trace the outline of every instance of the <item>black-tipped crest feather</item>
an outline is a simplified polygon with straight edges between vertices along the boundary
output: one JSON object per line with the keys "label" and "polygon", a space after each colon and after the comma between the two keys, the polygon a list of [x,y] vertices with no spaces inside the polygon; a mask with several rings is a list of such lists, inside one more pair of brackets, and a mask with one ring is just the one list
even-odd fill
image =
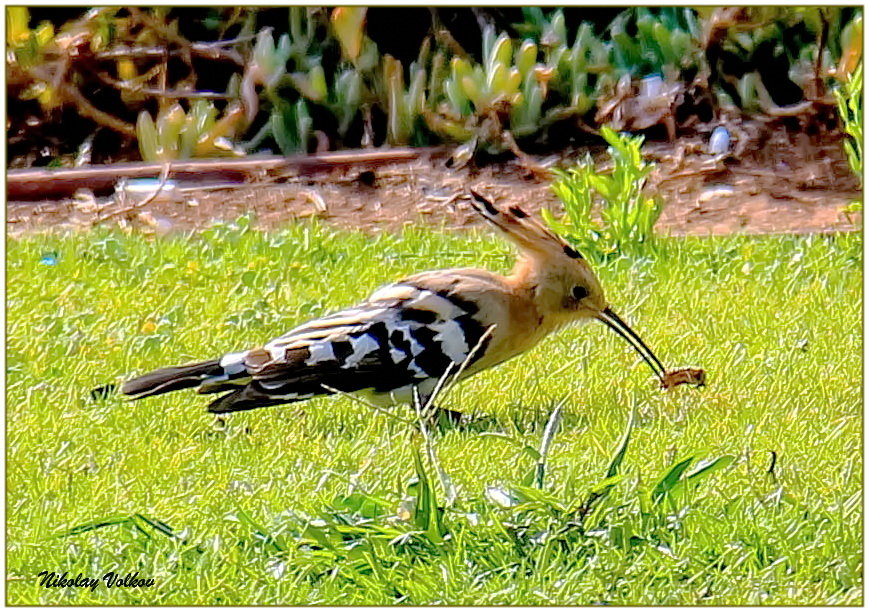
{"label": "black-tipped crest feather", "polygon": [[471,203],[476,212],[502,232],[506,237],[518,245],[524,250],[552,253],[560,252],[572,259],[583,259],[582,255],[571,246],[566,243],[564,239],[534,218],[521,208],[517,206],[512,206],[503,211],[498,208],[488,199],[474,189],[469,189],[471,196]]}
{"label": "black-tipped crest feather", "polygon": [[492,202],[473,189],[469,189],[472,196],[472,203],[475,202],[474,206],[484,217],[489,218],[496,216],[501,212],[494,206]]}

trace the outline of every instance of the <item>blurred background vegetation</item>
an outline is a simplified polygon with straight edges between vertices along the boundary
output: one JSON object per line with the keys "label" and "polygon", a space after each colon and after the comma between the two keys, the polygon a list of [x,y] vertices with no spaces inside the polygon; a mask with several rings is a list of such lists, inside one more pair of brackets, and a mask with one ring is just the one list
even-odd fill
{"label": "blurred background vegetation", "polygon": [[8,152],[12,167],[66,166],[140,159],[154,161],[270,152],[287,154],[375,146],[455,144],[457,160],[475,155],[547,151],[599,138],[601,125],[670,140],[684,133],[706,132],[743,116],[773,118],[808,132],[841,129],[835,91],[842,90],[862,60],[862,9],[855,7],[679,8],[304,8],[211,7],[143,8],[7,7]]}

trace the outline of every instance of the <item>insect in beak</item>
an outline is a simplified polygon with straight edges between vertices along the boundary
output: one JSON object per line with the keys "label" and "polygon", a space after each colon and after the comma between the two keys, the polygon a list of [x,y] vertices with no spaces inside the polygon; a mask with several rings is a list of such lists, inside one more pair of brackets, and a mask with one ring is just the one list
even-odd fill
{"label": "insect in beak", "polygon": [[659,360],[652,351],[643,341],[611,308],[608,307],[595,317],[631,344],[636,351],[650,367],[663,384],[666,370]]}

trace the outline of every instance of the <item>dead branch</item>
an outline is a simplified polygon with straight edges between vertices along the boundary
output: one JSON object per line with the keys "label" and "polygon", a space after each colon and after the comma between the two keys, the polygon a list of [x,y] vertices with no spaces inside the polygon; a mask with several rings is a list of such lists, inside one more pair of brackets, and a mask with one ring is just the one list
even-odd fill
{"label": "dead branch", "polygon": [[[403,148],[372,150],[362,150],[287,157],[277,156],[260,156],[241,159],[218,159],[178,161],[172,161],[171,178],[200,182],[217,180],[240,183],[263,174],[279,176],[290,171],[311,172],[358,164],[376,165],[416,159],[424,155],[442,152],[443,147],[427,148]],[[7,199],[12,200],[33,200],[69,196],[81,188],[87,188],[96,193],[110,193],[120,179],[143,178],[159,176],[165,165],[158,163],[126,162],[115,164],[77,168],[11,170],[7,172]]]}
{"label": "dead branch", "polygon": [[[127,80],[116,79],[104,71],[95,70],[91,72],[105,83],[120,90],[124,90],[133,93],[157,97],[177,99],[206,99],[225,100],[234,99],[225,93],[208,92],[185,89],[166,90],[148,87],[140,83]],[[164,66],[157,66],[154,70],[140,76],[137,80],[146,80],[150,77],[150,73],[159,71],[165,74]]]}
{"label": "dead branch", "polygon": [[[186,78],[178,82],[182,84],[189,82],[191,86],[197,81],[197,77],[192,60],[192,43],[187,39],[172,31],[167,26],[167,24],[155,18],[146,12],[136,7],[129,7],[128,9],[131,15],[146,27],[149,27],[160,33],[166,40],[178,46],[180,51],[180,56],[190,71]],[[164,62],[165,64],[168,48],[164,50]]]}
{"label": "dead branch", "polygon": [[[172,57],[182,55],[182,50],[175,49],[168,50],[164,47],[127,47],[121,46],[116,48],[94,54],[94,58],[101,61],[108,60],[154,58],[163,58],[167,53]],[[228,50],[199,43],[193,43],[190,47],[190,51],[193,55],[208,59],[229,61],[243,67],[245,63],[240,54],[233,50]]]}
{"label": "dead branch", "polygon": [[62,93],[75,103],[80,114],[93,120],[97,123],[121,133],[130,138],[136,138],[136,131],[134,126],[120,119],[93,106],[84,96],[77,87],[67,83],[61,83],[58,88]]}
{"label": "dead branch", "polygon": [[99,109],[89,102],[77,87],[63,80],[62,76],[66,71],[66,64],[63,63],[57,73],[53,74],[44,67],[39,66],[29,67],[28,72],[33,79],[50,84],[77,107],[80,114],[89,118],[102,125],[131,138],[136,138],[136,132],[134,126],[108,113]]}

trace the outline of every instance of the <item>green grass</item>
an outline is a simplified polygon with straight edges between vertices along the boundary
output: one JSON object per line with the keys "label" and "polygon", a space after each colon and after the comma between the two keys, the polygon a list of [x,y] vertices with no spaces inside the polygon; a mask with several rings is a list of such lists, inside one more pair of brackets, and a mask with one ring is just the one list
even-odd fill
{"label": "green grass", "polygon": [[[418,229],[373,238],[307,225],[268,234],[251,230],[220,226],[198,236],[155,240],[103,231],[66,237],[38,236],[7,240],[7,599],[9,604],[592,604],[860,604],[862,600],[861,318],[862,239],[859,235],[661,239],[656,260],[617,260],[598,270],[611,302],[670,366],[699,365],[708,371],[705,389],[658,390],[647,368],[620,339],[597,323],[565,330],[530,353],[454,388],[443,405],[491,417],[476,426],[433,434],[436,456],[458,492],[456,502],[442,513],[431,507],[422,526],[419,503],[443,504],[444,492],[419,437],[405,422],[338,397],[232,415],[223,425],[203,411],[208,398],[182,392],[130,404],[114,398],[93,403],[87,390],[127,374],[257,345],[306,319],[359,301],[377,286],[423,268],[478,265],[504,271],[512,264],[510,248],[488,234],[448,234]],[[41,588],[36,574],[44,570],[101,578],[109,570],[156,580],[152,589]],[[561,403],[561,423],[549,449],[542,493],[532,486],[536,453],[550,413]],[[633,412],[634,424],[617,477],[603,481]],[[718,470],[685,480],[700,461],[719,458]],[[583,519],[576,511],[592,493],[611,487]],[[418,502],[408,521],[393,517],[404,497]],[[114,517],[118,524],[95,528],[88,523]],[[672,468],[693,457],[682,479]],[[773,474],[767,474],[772,450],[778,456]]]}

